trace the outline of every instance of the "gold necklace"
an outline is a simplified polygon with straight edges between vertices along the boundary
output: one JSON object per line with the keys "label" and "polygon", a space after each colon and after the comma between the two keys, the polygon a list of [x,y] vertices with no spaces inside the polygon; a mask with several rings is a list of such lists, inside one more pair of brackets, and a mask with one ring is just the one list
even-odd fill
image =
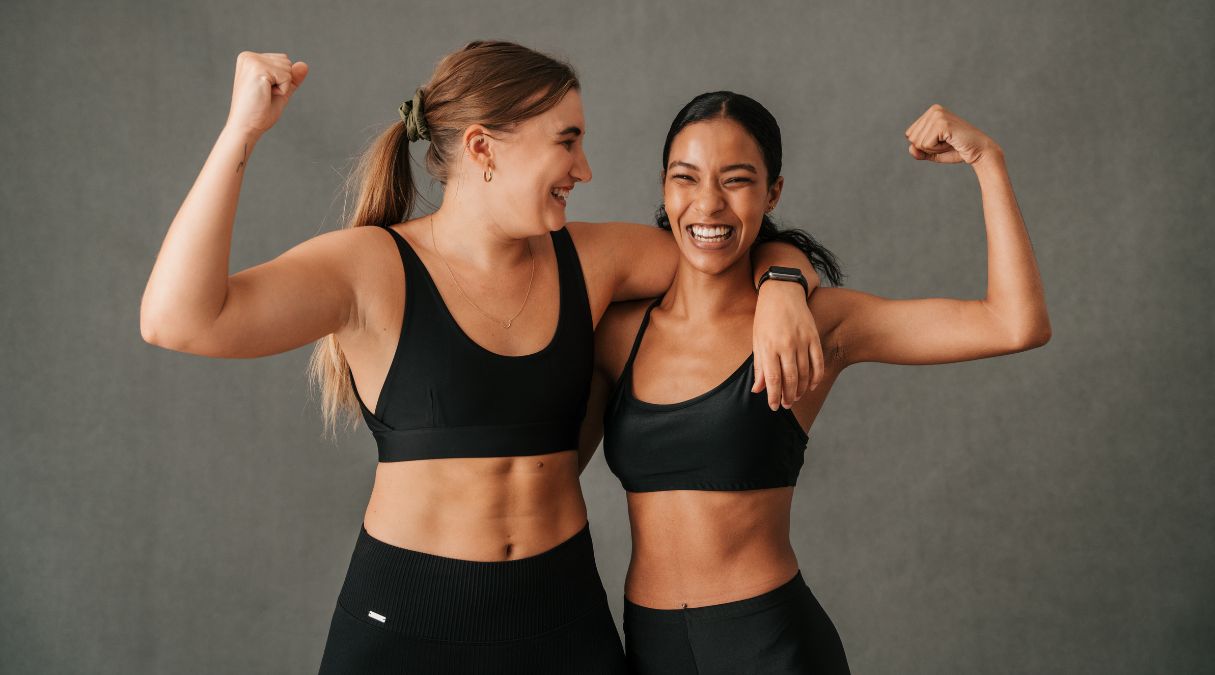
{"label": "gold necklace", "polygon": [[522,312],[530,296],[534,279],[535,263],[534,254],[532,250],[530,238],[528,240],[529,257],[531,261],[531,271],[529,277],[529,282],[523,302],[518,311],[508,319],[504,321],[490,315],[481,308],[469,297],[460,284],[456,275],[444,256],[438,249],[434,234],[433,221],[433,212],[429,219],[430,232],[432,240],[432,247],[444,263],[454,283],[461,294],[471,305],[487,318],[498,323],[505,329],[511,328],[513,322]]}

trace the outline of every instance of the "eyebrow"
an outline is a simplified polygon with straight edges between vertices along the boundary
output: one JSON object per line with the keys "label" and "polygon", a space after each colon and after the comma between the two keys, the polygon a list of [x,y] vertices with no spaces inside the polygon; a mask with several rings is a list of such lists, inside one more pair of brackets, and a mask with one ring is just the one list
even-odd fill
{"label": "eyebrow", "polygon": [[[754,166],[748,163],[737,163],[722,167],[721,172],[728,172],[734,170],[745,170],[757,174],[758,172]],[[684,167],[698,171],[700,168],[693,164],[683,161],[677,160],[670,163],[668,170],[678,167]]]}
{"label": "eyebrow", "polygon": [[558,132],[557,136],[568,135],[581,136],[583,132],[581,128],[577,126],[570,126]]}

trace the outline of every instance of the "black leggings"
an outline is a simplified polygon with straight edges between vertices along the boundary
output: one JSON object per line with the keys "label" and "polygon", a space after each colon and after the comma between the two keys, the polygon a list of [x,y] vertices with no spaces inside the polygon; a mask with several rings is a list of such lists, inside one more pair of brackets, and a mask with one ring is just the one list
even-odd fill
{"label": "black leggings", "polygon": [[320,668],[321,675],[353,673],[519,674],[574,673],[621,675],[627,672],[622,647],[595,564],[588,525],[577,534],[542,554],[505,562],[483,562],[452,559],[393,546],[372,537],[362,527],[334,612]]}
{"label": "black leggings", "polygon": [[795,577],[778,588],[755,597],[727,603],[694,608],[662,610],[643,607],[625,600],[624,623],[626,649],[630,670],[638,675],[692,675],[797,674],[832,675],[850,673],[838,631],[804,582],[800,570]]}

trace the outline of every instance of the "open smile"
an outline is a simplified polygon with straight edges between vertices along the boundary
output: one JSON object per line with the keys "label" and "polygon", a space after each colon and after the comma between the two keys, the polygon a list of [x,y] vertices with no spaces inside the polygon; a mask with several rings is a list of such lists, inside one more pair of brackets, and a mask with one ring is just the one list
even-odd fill
{"label": "open smile", "polygon": [[568,187],[559,187],[553,188],[550,192],[551,196],[564,207],[567,203],[569,195],[572,190],[572,186]]}
{"label": "open smile", "polygon": [[716,248],[732,239],[735,233],[735,228],[729,225],[721,224],[712,224],[696,223],[688,226],[684,229],[690,236],[691,240],[701,248]]}

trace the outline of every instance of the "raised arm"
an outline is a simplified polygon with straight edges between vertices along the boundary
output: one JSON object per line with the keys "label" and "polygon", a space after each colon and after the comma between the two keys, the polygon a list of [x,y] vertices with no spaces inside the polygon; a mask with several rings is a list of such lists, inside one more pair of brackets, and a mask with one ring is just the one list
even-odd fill
{"label": "raised arm", "polygon": [[918,160],[946,163],[966,162],[974,170],[980,186],[987,237],[988,281],[985,298],[972,300],[938,298],[893,300],[846,289],[833,289],[833,297],[847,303],[838,330],[838,344],[845,364],[869,361],[903,364],[926,364],[964,361],[1027,350],[1047,343],[1051,330],[1041,280],[1029,238],[1015,199],[1000,146],[976,128],[939,105],[934,105],[906,130],[910,154]]}
{"label": "raised arm", "polygon": [[343,328],[349,323],[356,308],[351,248],[363,233],[331,232],[302,243],[275,259],[230,276],[228,270],[233,225],[245,168],[258,139],[276,123],[289,99],[308,73],[306,63],[292,63],[285,54],[242,53],[238,56],[229,117],[199,175],[168,230],[145,289],[140,310],[141,333],[147,342],[170,349],[218,357],[249,357],[285,352]]}

